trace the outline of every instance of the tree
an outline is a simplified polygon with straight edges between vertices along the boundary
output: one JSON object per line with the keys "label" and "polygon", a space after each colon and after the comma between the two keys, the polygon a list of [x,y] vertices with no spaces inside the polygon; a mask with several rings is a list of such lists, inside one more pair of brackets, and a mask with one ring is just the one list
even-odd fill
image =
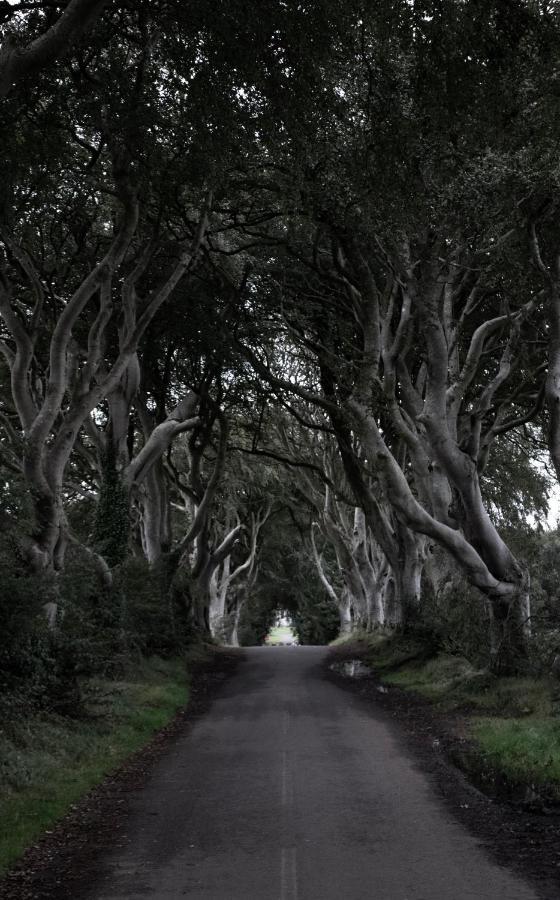
{"label": "tree", "polygon": [[[68,52],[80,38],[93,27],[110,0],[70,0],[60,15],[54,22],[47,4],[41,10],[41,3],[35,7],[34,16],[20,12],[20,3],[12,4],[3,14],[4,20],[8,17],[10,29],[5,32],[4,40],[0,48],[0,96],[6,96],[16,83],[25,77],[46,67],[63,54]],[[30,30],[33,34],[41,18],[47,26],[35,36],[28,36]]]}

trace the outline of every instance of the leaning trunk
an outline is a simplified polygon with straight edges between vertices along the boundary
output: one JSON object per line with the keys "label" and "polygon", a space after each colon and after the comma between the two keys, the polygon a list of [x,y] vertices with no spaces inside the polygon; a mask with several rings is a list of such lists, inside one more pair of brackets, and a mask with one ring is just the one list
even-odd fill
{"label": "leaning trunk", "polygon": [[161,556],[169,552],[171,544],[170,506],[162,460],[158,460],[148,473],[143,483],[138,490],[138,505],[140,512],[140,532],[143,551],[146,558],[151,565],[157,563]]}
{"label": "leaning trunk", "polygon": [[28,444],[25,448],[23,463],[26,481],[29,486],[34,518],[33,530],[27,543],[26,552],[30,567],[36,573],[60,572],[63,567],[66,546],[65,521],[62,499],[62,490],[60,479],[55,477],[56,473],[49,471],[47,449],[43,446],[39,447],[35,444]]}
{"label": "leaning trunk", "polygon": [[549,431],[548,436],[550,456],[555,469],[557,478],[560,482],[560,285],[555,283],[550,292],[548,308],[549,317],[548,371],[545,388],[546,398],[549,414]]}

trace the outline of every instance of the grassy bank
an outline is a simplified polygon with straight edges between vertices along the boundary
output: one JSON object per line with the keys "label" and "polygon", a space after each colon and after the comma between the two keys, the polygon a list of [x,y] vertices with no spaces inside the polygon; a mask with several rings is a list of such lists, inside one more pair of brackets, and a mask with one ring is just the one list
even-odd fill
{"label": "grassy bank", "polygon": [[37,837],[69,810],[71,806],[131,754],[147,743],[154,733],[166,725],[178,710],[187,703],[189,691],[185,661],[152,659],[134,668],[120,681],[98,681],[90,685],[90,699],[78,719],[48,714],[2,723],[0,729],[0,873],[6,870]]}
{"label": "grassy bank", "polygon": [[560,682],[556,679],[521,677],[497,677],[484,670],[476,670],[465,658],[443,654],[431,655],[422,644],[413,639],[372,637],[362,635],[338,644],[339,652],[347,658],[358,658],[374,670],[382,683],[416,693],[429,701],[436,710],[446,715],[455,714],[463,736],[472,741],[487,765],[514,782],[546,787],[560,802]]}

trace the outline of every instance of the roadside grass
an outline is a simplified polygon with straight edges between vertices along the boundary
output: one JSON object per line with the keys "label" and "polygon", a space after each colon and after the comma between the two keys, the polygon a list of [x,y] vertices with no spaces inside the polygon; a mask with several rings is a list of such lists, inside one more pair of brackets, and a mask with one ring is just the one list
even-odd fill
{"label": "roadside grass", "polygon": [[154,733],[166,725],[177,711],[187,703],[189,693],[184,659],[168,661],[155,658],[144,661],[120,681],[96,681],[94,697],[83,718],[74,719],[48,714],[2,724],[0,731],[0,872],[4,872],[40,834],[60,818],[83,796],[130,755],[147,743]]}
{"label": "roadside grass", "polygon": [[482,749],[488,763],[502,772],[514,782],[525,782],[528,778],[532,784],[560,786],[560,719],[509,719],[483,718],[474,720],[471,724],[471,734]]}
{"label": "roadside grass", "polygon": [[473,741],[487,764],[514,782],[560,786],[560,683],[552,678],[498,677],[485,670],[476,669],[464,657],[432,653],[417,640],[399,635],[359,635],[337,645],[347,659],[351,655],[369,665],[384,684],[413,692],[425,698],[441,712],[462,714],[466,736]]}
{"label": "roadside grass", "polygon": [[560,686],[550,679],[523,677],[497,677],[485,670],[477,670],[463,658],[441,654],[419,665],[411,663],[400,667],[396,670],[380,672],[385,683],[414,691],[430,700],[446,711],[462,711],[476,714],[485,712],[498,717],[523,717],[527,716],[545,718],[553,716],[556,708],[555,695],[560,692]]}

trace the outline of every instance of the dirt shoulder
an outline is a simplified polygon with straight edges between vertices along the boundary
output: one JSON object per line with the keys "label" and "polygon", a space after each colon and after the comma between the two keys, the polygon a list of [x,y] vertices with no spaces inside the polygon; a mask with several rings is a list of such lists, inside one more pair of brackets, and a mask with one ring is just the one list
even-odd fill
{"label": "dirt shoulder", "polygon": [[209,708],[214,696],[225,680],[244,658],[243,651],[219,649],[208,659],[190,668],[192,678],[188,705],[177,713],[169,724],[161,730],[141,749],[130,757],[102,782],[88,793],[80,802],[35,844],[28,849],[18,862],[0,882],[0,900],[78,900],[80,893],[78,885],[84,883],[84,870],[94,878],[97,857],[105,850],[113,846],[126,831],[128,808],[128,797],[145,785],[156,762],[169,746]]}
{"label": "dirt shoulder", "polygon": [[386,716],[403,735],[409,748],[423,771],[430,775],[438,795],[455,816],[475,836],[482,841],[497,862],[514,870],[532,882],[545,900],[557,900],[560,895],[560,809],[535,806],[512,799],[508,801],[487,796],[456,763],[469,748],[469,741],[464,737],[465,717],[460,713],[444,713],[420,695],[392,686],[385,686],[373,672],[354,678],[332,670],[330,665],[357,657],[350,648],[334,647],[326,663],[326,676]]}

